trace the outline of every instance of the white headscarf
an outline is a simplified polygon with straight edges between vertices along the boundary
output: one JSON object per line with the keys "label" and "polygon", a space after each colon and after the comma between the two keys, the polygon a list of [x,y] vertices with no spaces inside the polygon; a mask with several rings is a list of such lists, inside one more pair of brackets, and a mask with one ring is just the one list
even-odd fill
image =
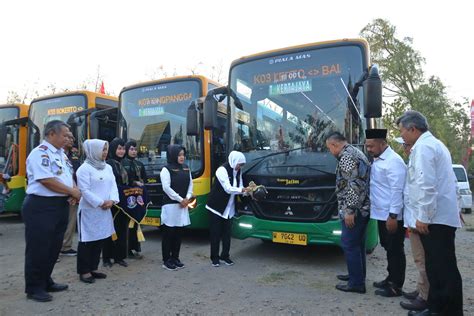
{"label": "white headscarf", "polygon": [[89,139],[91,140],[86,140],[83,144],[84,149],[86,156],[85,162],[92,166],[96,169],[101,170],[106,167],[106,162],[102,158],[102,154],[105,144],[108,144],[108,142],[103,140],[97,139]]}
{"label": "white headscarf", "polygon": [[232,151],[229,155],[228,160],[230,166],[233,170],[238,165],[236,164],[246,163],[246,159],[242,152],[236,151]]}

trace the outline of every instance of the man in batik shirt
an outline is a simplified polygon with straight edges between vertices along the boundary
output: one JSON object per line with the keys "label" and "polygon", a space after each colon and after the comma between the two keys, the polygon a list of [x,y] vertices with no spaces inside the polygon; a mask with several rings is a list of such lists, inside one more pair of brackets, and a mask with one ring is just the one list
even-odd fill
{"label": "man in batik shirt", "polygon": [[370,164],[366,156],[358,149],[348,144],[346,138],[338,132],[334,132],[329,135],[326,140],[326,145],[330,152],[338,159],[338,163],[336,171],[336,191],[342,228],[341,243],[345,256],[349,275],[338,275],[338,279],[349,282],[336,285],[336,289],[347,292],[366,293],[365,283],[366,271],[365,242],[367,225],[369,221],[369,211],[370,207],[369,192]]}

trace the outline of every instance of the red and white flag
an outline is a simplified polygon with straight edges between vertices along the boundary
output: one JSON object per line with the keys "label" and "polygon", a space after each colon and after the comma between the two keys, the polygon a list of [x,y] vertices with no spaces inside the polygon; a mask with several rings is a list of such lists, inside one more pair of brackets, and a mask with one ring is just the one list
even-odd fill
{"label": "red and white flag", "polygon": [[[100,88],[99,93],[104,94],[105,94],[105,90],[104,83],[102,80]],[[472,109],[471,112],[471,116],[473,115],[472,113]]]}

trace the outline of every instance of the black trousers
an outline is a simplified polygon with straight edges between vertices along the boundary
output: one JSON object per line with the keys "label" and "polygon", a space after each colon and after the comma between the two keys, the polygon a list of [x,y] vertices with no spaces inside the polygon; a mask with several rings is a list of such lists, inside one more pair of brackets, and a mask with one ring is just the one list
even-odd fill
{"label": "black trousers", "polygon": [[406,228],[403,225],[403,221],[398,221],[397,230],[393,234],[389,233],[386,227],[386,221],[378,220],[378,227],[381,246],[385,249],[387,258],[387,266],[388,276],[386,280],[394,283],[397,288],[401,289],[403,286],[405,278],[406,264],[406,258],[404,250],[404,244]]}
{"label": "black trousers", "polygon": [[25,239],[26,243],[25,256],[25,293],[32,294],[46,290],[47,286],[51,285],[53,282],[51,275],[60,252],[65,231],[67,227],[69,214],[69,205],[67,201],[67,197],[44,197],[33,195],[27,195],[22,206],[22,214],[25,225]]}
{"label": "black trousers", "polygon": [[463,315],[463,305],[462,282],[461,276],[457,266],[457,262],[455,252],[455,234],[456,228],[445,225],[434,224],[429,226],[429,235],[420,235],[425,253],[425,263],[427,275],[430,285],[428,299],[428,307],[431,312],[437,312],[443,315],[447,315],[451,316],[458,315]]}
{"label": "black trousers", "polygon": [[[127,216],[120,211],[114,206],[112,209],[113,214],[115,217],[114,222],[114,226],[117,236],[117,240],[113,241],[111,237],[107,238],[103,243],[102,257],[104,261],[110,261],[112,258],[115,261],[119,261],[125,259],[127,256],[127,246],[128,230],[128,226],[129,220]],[[118,214],[115,216],[116,212]]]}
{"label": "black trousers", "polygon": [[78,246],[77,261],[77,274],[86,274],[97,270],[100,260],[100,255],[103,243],[105,239],[101,240],[86,242],[79,242]]}
{"label": "black trousers", "polygon": [[[211,252],[211,261],[218,261],[220,256],[224,260],[229,258],[229,254],[231,241],[231,237],[232,219],[225,219],[211,212],[210,213],[210,230]],[[219,257],[219,249],[221,240],[222,242],[222,251]]]}
{"label": "black trousers", "polygon": [[183,227],[173,227],[167,226],[163,224],[161,228],[163,232],[162,239],[162,251],[163,263],[171,259],[175,259],[175,260],[179,259],[179,256],[182,239],[182,235]]}

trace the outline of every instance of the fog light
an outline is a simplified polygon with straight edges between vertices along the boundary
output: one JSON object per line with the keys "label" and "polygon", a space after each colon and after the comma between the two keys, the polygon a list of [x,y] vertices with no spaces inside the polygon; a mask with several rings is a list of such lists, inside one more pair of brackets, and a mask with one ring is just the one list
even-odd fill
{"label": "fog light", "polygon": [[333,235],[341,235],[342,233],[342,231],[340,230],[334,230],[332,231]]}
{"label": "fog light", "polygon": [[239,226],[246,228],[252,229],[250,228],[254,227],[250,224],[243,223],[239,223]]}

